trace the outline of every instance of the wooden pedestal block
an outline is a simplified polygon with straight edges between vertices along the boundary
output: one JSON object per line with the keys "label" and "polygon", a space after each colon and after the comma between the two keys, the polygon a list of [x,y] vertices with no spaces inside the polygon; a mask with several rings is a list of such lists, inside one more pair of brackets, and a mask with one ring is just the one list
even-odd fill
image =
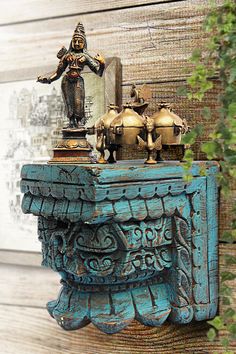
{"label": "wooden pedestal block", "polygon": [[[193,180],[187,184],[183,178],[183,169],[180,162],[169,162],[148,166],[139,161],[125,161],[112,165],[25,165],[22,170],[21,190],[24,194],[22,209],[24,213],[31,213],[38,216],[38,227],[39,239],[42,243],[43,265],[51,268],[61,275],[62,288],[57,300],[48,303],[48,311],[64,329],[71,330],[81,328],[91,322],[105,333],[115,333],[126,327],[134,318],[144,325],[151,326],[159,326],[167,319],[175,323],[188,323],[194,320],[200,321],[214,317],[217,311],[218,295],[218,267],[217,214],[218,192],[216,180],[218,165],[214,162],[195,162],[192,168]],[[200,172],[205,165],[206,175],[201,177]]]}

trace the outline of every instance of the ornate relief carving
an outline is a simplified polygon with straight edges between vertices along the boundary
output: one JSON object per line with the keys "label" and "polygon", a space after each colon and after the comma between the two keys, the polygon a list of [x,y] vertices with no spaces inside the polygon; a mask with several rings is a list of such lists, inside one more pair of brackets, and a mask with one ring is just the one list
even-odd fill
{"label": "ornate relief carving", "polygon": [[[213,169],[210,178],[197,176],[188,184],[175,175],[174,167],[152,167],[144,171],[137,169],[135,173],[146,182],[132,182],[134,175],[132,168],[124,179],[127,183],[118,182],[124,170],[104,172],[99,183],[99,172],[90,168],[66,166],[62,168],[54,166],[56,172],[55,183],[51,183],[47,174],[43,183],[40,179],[37,183],[30,178],[23,181],[22,186],[24,193],[23,210],[39,216],[39,239],[42,243],[43,264],[60,273],[62,280],[62,290],[57,300],[48,303],[48,310],[62,327],[69,330],[83,327],[90,322],[106,333],[115,333],[128,325],[133,318],[146,325],[157,326],[163,323],[167,318],[176,323],[188,323],[194,318],[198,320],[207,319],[214,315],[217,308],[217,286],[212,285],[212,279],[216,280],[215,270],[217,263],[216,242],[216,225],[212,221],[213,215],[212,210],[207,210],[207,200],[210,200],[216,216],[217,196],[209,194],[217,191],[214,176],[217,170]],[[153,180],[163,170],[163,179],[167,171],[174,179]],[[108,178],[111,184],[104,184]],[[213,244],[214,250],[210,251]]]}
{"label": "ornate relief carving", "polygon": [[[51,221],[39,216],[39,239],[42,243],[43,263],[48,266],[57,271],[67,271],[76,276],[90,276],[103,277],[109,275],[115,275],[118,281],[122,281],[125,276],[135,273],[137,279],[140,272],[146,271],[146,277],[155,275],[154,271],[158,272],[171,266],[171,250],[166,246],[171,244],[171,220],[166,219],[153,221],[131,224],[106,224],[95,226],[91,226],[78,223],[66,223]],[[135,242],[137,234],[140,242]]]}

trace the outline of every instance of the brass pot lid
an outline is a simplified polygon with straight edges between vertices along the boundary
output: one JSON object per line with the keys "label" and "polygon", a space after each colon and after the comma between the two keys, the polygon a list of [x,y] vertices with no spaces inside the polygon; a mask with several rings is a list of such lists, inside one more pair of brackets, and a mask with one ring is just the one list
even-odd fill
{"label": "brass pot lid", "polygon": [[95,128],[97,129],[102,127],[105,128],[110,128],[111,123],[118,114],[118,110],[117,112],[118,106],[114,105],[115,104],[110,104],[106,113],[95,122]]}
{"label": "brass pot lid", "polygon": [[144,118],[132,109],[132,104],[125,104],[124,106],[123,104],[123,109],[114,119],[111,124],[111,127],[121,127],[121,126],[125,128],[128,127],[136,128],[140,128],[144,127]]}
{"label": "brass pot lid", "polygon": [[182,119],[172,111],[170,105],[166,103],[160,103],[158,107],[158,111],[154,113],[152,117],[151,117],[154,121],[155,128],[156,127],[172,127],[176,126],[183,127],[184,124]]}

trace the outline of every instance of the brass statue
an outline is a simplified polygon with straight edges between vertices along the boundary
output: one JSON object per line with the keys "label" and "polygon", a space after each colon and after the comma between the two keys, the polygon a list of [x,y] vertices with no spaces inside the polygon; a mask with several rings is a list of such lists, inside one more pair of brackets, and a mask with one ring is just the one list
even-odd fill
{"label": "brass statue", "polygon": [[69,128],[76,128],[85,125],[85,115],[84,106],[85,96],[84,81],[80,74],[86,65],[97,75],[102,76],[105,66],[105,61],[103,57],[98,54],[93,58],[87,51],[87,45],[84,27],[81,23],[78,23],[75,30],[68,50],[63,46],[57,55],[60,60],[57,68],[55,72],[48,76],[39,76],[37,81],[48,84],[60,78],[68,66],[68,70],[63,77],[61,85],[63,96],[67,111],[67,115],[69,119]]}

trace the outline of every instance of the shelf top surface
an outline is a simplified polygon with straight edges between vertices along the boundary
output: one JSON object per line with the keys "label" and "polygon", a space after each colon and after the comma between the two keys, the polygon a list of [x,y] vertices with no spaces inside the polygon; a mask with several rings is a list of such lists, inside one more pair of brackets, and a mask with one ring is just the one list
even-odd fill
{"label": "shelf top surface", "polygon": [[[32,164],[24,165],[21,172],[21,178],[24,180],[31,180],[46,182],[68,184],[90,185],[112,183],[140,181],[150,181],[164,179],[183,178],[184,174],[183,163],[178,161],[167,161],[151,165],[144,164],[142,160],[128,160],[126,161],[120,161],[114,164],[58,164],[53,165],[47,164]],[[219,169],[219,164],[215,161],[194,161],[191,170],[193,177],[197,177],[211,174],[216,174]]]}

